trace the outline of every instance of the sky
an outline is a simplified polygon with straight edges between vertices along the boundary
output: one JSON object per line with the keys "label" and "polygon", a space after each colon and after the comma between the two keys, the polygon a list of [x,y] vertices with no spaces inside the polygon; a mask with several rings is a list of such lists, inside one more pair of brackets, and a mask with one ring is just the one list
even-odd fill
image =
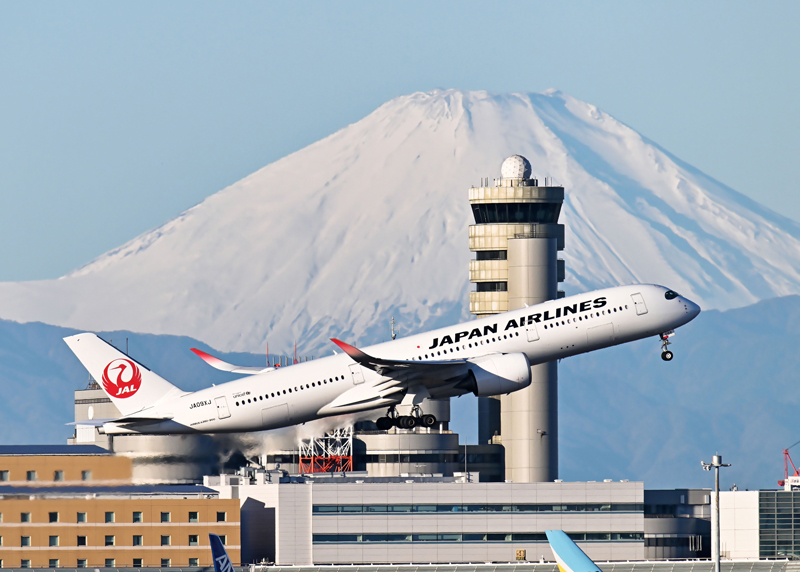
{"label": "sky", "polygon": [[0,282],[56,278],[171,218],[242,177],[365,116],[387,100],[416,91],[449,88],[502,92],[539,92],[553,87],[601,108],[692,165],[783,215],[800,221],[800,198],[792,169],[800,148],[800,113],[795,96],[800,90],[800,36],[796,33],[800,4],[793,2],[441,2],[136,2],[0,2],[0,271]]}

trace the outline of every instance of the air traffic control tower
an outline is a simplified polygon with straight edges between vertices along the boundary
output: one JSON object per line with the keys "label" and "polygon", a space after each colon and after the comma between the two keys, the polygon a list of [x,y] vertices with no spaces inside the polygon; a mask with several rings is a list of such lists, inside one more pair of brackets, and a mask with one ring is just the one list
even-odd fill
{"label": "air traffic control tower", "polygon": [[[525,157],[514,155],[503,161],[500,179],[495,179],[491,187],[487,178],[479,187],[470,187],[469,198],[476,224],[469,226],[469,247],[477,255],[470,263],[470,281],[476,283],[476,290],[470,293],[470,312],[479,317],[504,312],[562,297],[564,293],[558,290],[558,283],[564,280],[565,266],[556,254],[564,248],[564,227],[558,221],[564,197],[564,188],[559,186],[540,186],[538,180],[531,177],[531,165]],[[557,362],[551,362],[531,367],[532,381],[528,388],[502,397],[497,398],[481,398],[479,404],[479,439],[482,444],[501,441],[505,450],[505,478],[514,482],[535,482],[552,481],[558,478],[558,422]]]}

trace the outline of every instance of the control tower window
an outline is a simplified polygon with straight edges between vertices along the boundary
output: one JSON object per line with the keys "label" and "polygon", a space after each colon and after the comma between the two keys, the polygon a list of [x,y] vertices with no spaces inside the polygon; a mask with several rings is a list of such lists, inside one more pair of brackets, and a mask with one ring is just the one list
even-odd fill
{"label": "control tower window", "polygon": [[507,291],[507,282],[478,282],[476,284],[478,292],[503,292]]}
{"label": "control tower window", "polygon": [[489,250],[487,251],[476,251],[476,260],[507,260],[507,250]]}
{"label": "control tower window", "polygon": [[485,204],[473,204],[472,208],[476,224],[505,223],[557,223],[561,207],[561,203],[489,203]]}

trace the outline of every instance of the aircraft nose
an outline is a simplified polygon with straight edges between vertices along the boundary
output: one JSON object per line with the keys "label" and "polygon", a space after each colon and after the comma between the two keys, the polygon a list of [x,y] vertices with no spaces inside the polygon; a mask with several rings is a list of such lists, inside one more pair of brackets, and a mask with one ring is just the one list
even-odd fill
{"label": "aircraft nose", "polygon": [[686,305],[688,308],[688,313],[690,317],[690,320],[695,318],[702,311],[699,305],[687,299],[686,300]]}

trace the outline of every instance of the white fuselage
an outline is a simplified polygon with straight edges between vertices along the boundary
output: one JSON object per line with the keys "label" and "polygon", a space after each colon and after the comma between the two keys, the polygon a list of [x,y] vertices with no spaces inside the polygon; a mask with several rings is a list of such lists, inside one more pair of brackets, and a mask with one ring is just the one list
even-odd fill
{"label": "white fuselage", "polygon": [[[665,298],[666,288],[654,285],[634,285],[606,289],[546,302],[533,306],[362,348],[366,354],[385,359],[423,362],[474,358],[488,354],[524,353],[533,365],[668,332],[688,322],[700,312],[699,306],[681,296],[669,300]],[[258,431],[301,423],[327,416],[380,408],[398,403],[402,394],[360,407],[356,405],[344,410],[330,407],[336,400],[359,385],[382,379],[378,373],[360,366],[346,354],[339,354],[239,379],[182,396],[154,406],[156,412],[173,419],[137,428],[136,433],[210,433]],[[445,393],[430,392],[435,398],[465,394],[465,390],[446,385]]]}

